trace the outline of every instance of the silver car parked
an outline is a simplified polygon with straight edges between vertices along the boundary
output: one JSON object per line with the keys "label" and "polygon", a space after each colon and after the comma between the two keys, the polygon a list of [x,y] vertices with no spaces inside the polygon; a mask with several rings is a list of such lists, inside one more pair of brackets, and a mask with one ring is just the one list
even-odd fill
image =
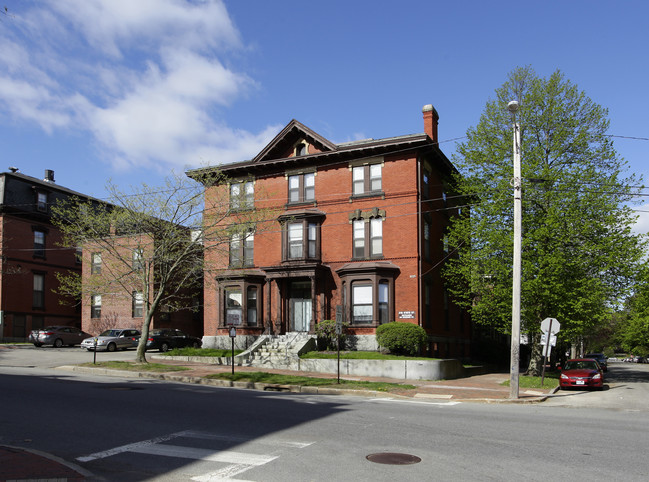
{"label": "silver car parked", "polygon": [[51,345],[57,348],[59,348],[65,345],[73,346],[79,344],[90,335],[75,327],[69,326],[49,326],[41,329],[32,330],[28,338],[29,342],[33,343],[36,347],[40,347],[44,345]]}
{"label": "silver car parked", "polygon": [[103,332],[98,336],[84,339],[81,343],[81,347],[86,349],[89,351],[105,351],[112,352],[118,349],[125,350],[136,347],[140,336],[140,331],[133,329],[110,329]]}

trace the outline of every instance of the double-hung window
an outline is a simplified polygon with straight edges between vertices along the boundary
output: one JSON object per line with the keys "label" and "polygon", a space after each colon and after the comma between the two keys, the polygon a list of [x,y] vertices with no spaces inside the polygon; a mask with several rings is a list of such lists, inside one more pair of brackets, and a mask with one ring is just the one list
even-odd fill
{"label": "double-hung window", "polygon": [[352,284],[352,324],[362,324],[371,323],[373,319],[373,284],[357,283]]}
{"label": "double-hung window", "polygon": [[386,281],[380,281],[378,287],[378,306],[379,324],[381,324],[389,322],[389,283]]}
{"label": "double-hung window", "polygon": [[44,289],[45,281],[45,274],[33,274],[33,309],[45,309],[45,287]]}
{"label": "double-hung window", "polygon": [[38,192],[37,195],[37,210],[41,212],[47,212],[48,204],[48,198],[47,193],[43,192]]}
{"label": "double-hung window", "polygon": [[360,196],[368,194],[376,194],[382,191],[382,163],[374,163],[360,166],[356,166],[352,168],[352,192],[353,196]]}
{"label": "double-hung window", "polygon": [[247,286],[247,326],[258,326],[257,315],[257,300],[258,286]]}
{"label": "double-hung window", "polygon": [[315,173],[306,173],[302,174],[289,175],[288,179],[288,199],[289,203],[311,202],[315,200]]}
{"label": "double-hung window", "polygon": [[34,240],[34,249],[33,253],[35,257],[40,257],[45,258],[45,240],[46,236],[44,231],[38,230],[33,230]]}
{"label": "double-hung window", "polygon": [[240,287],[230,287],[225,290],[225,325],[240,326],[242,323],[243,314],[242,311],[242,291]]}
{"label": "double-hung window", "polygon": [[288,256],[290,259],[303,258],[304,256],[304,234],[303,223],[289,223],[287,227],[288,235]]}
{"label": "double-hung window", "polygon": [[254,185],[253,181],[246,181],[242,182],[238,182],[230,184],[230,209],[235,210],[241,210],[252,209],[254,206]]}
{"label": "double-hung window", "polygon": [[91,274],[99,274],[101,273],[102,265],[102,257],[101,253],[97,252],[91,254]]}
{"label": "double-hung window", "polygon": [[230,240],[229,261],[232,268],[254,266],[254,231],[249,231],[245,234],[237,233],[231,235]]}
{"label": "double-hung window", "polygon": [[316,258],[317,254],[317,239],[318,225],[315,223],[303,221],[287,223],[288,251],[287,259],[293,259]]}
{"label": "double-hung window", "polygon": [[101,314],[102,296],[100,295],[92,295],[91,300],[91,318],[101,318]]}
{"label": "double-hung window", "polygon": [[142,292],[134,291],[132,294],[132,318],[138,318],[143,317],[144,299]]}
{"label": "double-hung window", "polygon": [[370,215],[373,217],[368,217],[363,216],[352,220],[353,238],[353,259],[375,258],[383,256],[383,218],[379,215]]}
{"label": "double-hung window", "polygon": [[133,250],[132,257],[132,267],[134,271],[138,271],[143,269],[143,251],[141,248],[137,248]]}

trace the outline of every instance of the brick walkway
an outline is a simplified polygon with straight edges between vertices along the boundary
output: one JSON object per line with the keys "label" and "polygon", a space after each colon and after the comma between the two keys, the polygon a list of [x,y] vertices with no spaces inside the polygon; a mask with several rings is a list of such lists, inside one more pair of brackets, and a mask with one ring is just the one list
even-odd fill
{"label": "brick walkway", "polygon": [[0,481],[36,480],[45,482],[50,481],[79,481],[86,480],[86,476],[82,469],[76,470],[62,461],[44,454],[14,447],[0,446]]}

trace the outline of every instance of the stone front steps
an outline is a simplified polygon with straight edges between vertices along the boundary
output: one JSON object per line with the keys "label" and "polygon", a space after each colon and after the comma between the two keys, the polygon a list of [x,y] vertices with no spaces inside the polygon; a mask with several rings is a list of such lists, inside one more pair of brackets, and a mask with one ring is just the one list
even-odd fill
{"label": "stone front steps", "polygon": [[259,344],[255,344],[252,348],[236,357],[242,359],[242,365],[263,367],[268,368],[276,368],[295,369],[299,364],[299,354],[305,351],[305,347],[314,340],[314,336],[304,333],[289,333],[283,335],[269,336]]}

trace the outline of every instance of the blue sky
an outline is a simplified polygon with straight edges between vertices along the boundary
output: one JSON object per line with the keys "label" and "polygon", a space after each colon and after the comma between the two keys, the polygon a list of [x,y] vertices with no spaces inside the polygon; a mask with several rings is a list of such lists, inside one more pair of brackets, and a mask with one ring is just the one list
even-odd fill
{"label": "blue sky", "polygon": [[[486,103],[514,67],[530,65],[543,77],[558,69],[597,103],[608,108],[616,150],[630,163],[630,170],[649,179],[649,141],[622,137],[649,138],[649,81],[649,64],[647,60],[649,1],[459,1],[407,0],[379,2],[367,0],[225,0],[190,1],[178,0],[4,0],[10,15],[0,15],[0,172],[13,165],[25,174],[41,177],[46,169],[53,169],[57,184],[103,199],[108,178],[126,191],[144,182],[157,186],[170,171],[251,159],[294,117],[333,142],[386,137],[423,132],[422,106],[431,102],[440,114],[439,134],[442,148],[451,158],[456,140],[477,123]],[[649,232],[649,213],[643,213],[637,229]]]}

